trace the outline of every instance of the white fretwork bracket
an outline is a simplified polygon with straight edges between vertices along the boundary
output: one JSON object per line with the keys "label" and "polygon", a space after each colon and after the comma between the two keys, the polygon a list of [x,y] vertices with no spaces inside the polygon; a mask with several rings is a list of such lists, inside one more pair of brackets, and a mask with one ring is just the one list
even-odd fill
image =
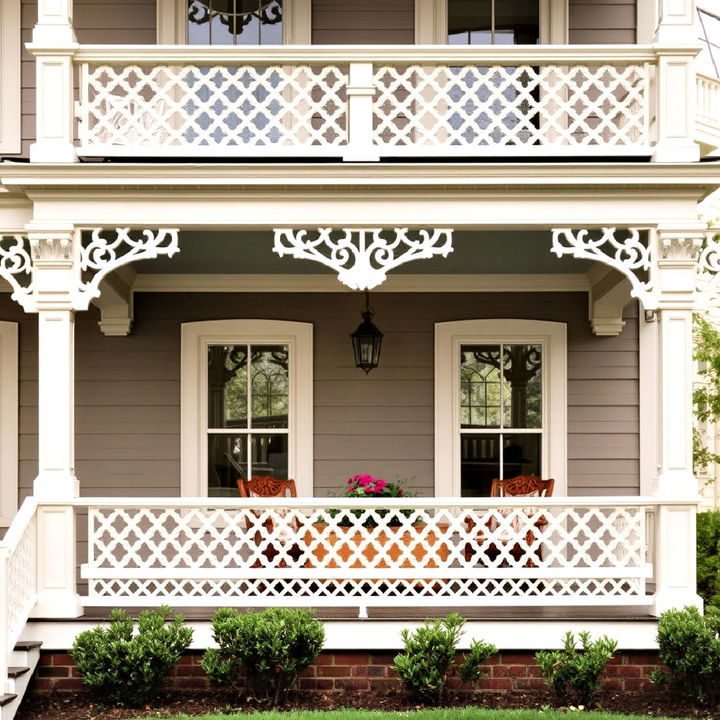
{"label": "white fretwork bracket", "polygon": [[[438,254],[445,258],[452,250],[452,229],[439,229],[410,231],[406,228],[395,228],[391,232],[378,228],[344,228],[340,237],[333,236],[333,228],[319,228],[311,234],[309,230],[275,229],[273,251],[281,257],[289,255],[295,258],[313,260],[329,267],[338,273],[338,279],[351,289],[370,290],[385,281],[388,271],[412,260],[432,258]],[[394,237],[387,239],[383,233],[394,233]]]}
{"label": "white fretwork bracket", "polygon": [[654,291],[653,262],[651,246],[642,242],[638,228],[625,229],[626,237],[618,240],[616,227],[606,227],[598,230],[561,228],[552,229],[552,250],[557,256],[570,255],[577,258],[594,260],[614,268],[628,279],[631,286],[630,295],[639,299],[647,310],[657,308],[657,299]]}
{"label": "white fretwork bracket", "polygon": [[100,294],[100,284],[113,270],[137,260],[152,259],[162,255],[172,256],[179,251],[177,229],[161,228],[157,230],[148,229],[133,231],[127,227],[108,230],[99,227],[92,230],[90,243],[82,246],[80,229],[47,230],[36,226],[28,226],[27,235],[0,235],[0,276],[11,285],[13,298],[28,312],[36,312],[41,308],[60,307],[77,310],[86,310],[91,300]]}
{"label": "white fretwork bracket", "polygon": [[710,227],[699,255],[697,282],[697,289],[701,297],[703,309],[720,309],[720,227]]}

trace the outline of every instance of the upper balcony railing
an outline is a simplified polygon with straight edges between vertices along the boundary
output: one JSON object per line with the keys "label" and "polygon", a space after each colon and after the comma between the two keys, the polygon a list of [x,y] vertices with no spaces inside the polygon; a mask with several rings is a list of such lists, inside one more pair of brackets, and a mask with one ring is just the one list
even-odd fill
{"label": "upper balcony railing", "polygon": [[[693,127],[693,109],[688,84],[695,81],[692,72],[677,73],[678,64],[690,68],[694,50],[648,46],[439,47],[435,46],[370,47],[289,46],[266,49],[183,46],[74,46],[71,63],[79,69],[76,141],[77,155],[92,157],[329,157],[370,161],[385,157],[538,157],[649,156],[668,138],[670,146],[692,145],[691,139],[678,136],[677,128]],[[53,50],[30,47],[38,59],[39,74]],[[37,113],[54,113],[58,107],[44,107],[40,92]],[[38,117],[38,146],[42,146],[43,120]],[[672,59],[673,71],[663,72],[663,64]],[[707,115],[708,123],[720,126],[716,116]]]}

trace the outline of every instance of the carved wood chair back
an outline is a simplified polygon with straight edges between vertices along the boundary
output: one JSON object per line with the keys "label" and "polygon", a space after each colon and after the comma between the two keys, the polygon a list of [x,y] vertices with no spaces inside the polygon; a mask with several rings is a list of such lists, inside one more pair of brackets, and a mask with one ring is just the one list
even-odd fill
{"label": "carved wood chair back", "polygon": [[280,479],[270,476],[263,476],[257,475],[248,480],[241,478],[237,479],[238,490],[241,497],[297,497],[296,485],[294,479]]}
{"label": "carved wood chair back", "polygon": [[548,497],[552,496],[554,485],[554,479],[550,478],[545,480],[533,475],[521,475],[513,478],[501,479],[493,479],[491,487],[491,497],[515,496],[522,497],[531,497],[535,496],[540,497]]}

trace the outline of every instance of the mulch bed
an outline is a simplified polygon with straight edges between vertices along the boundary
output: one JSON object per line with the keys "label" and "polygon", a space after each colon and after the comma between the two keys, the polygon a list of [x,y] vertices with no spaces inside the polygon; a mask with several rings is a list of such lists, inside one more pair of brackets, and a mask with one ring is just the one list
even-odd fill
{"label": "mulch bed", "polygon": [[[165,694],[151,705],[137,709],[99,705],[85,693],[34,694],[25,699],[17,715],[17,720],[122,720],[159,715],[170,717],[181,714],[196,716],[212,712],[247,712],[259,709],[257,705],[248,702],[234,691],[194,691]],[[632,693],[599,693],[596,709],[639,715],[720,719],[720,708],[710,710],[697,707],[675,694],[659,690]],[[411,702],[405,694],[397,692],[372,693],[347,691],[313,692],[290,694],[286,709],[323,710],[341,708],[358,708],[380,710],[415,710],[421,707]],[[485,692],[458,693],[451,697],[448,705],[462,707],[470,705],[479,707],[505,709],[540,709],[544,707],[558,707],[552,695],[545,691],[511,692]]]}

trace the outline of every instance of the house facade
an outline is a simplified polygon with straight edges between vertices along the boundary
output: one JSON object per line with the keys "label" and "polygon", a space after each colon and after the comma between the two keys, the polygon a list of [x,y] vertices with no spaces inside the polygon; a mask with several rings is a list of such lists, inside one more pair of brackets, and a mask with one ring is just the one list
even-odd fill
{"label": "house facade", "polygon": [[[653,647],[654,617],[667,608],[696,603],[693,529],[699,489],[691,468],[691,315],[713,298],[718,245],[698,215],[698,204],[720,185],[712,154],[720,145],[720,80],[695,60],[700,49],[694,0],[516,0],[283,1],[147,0],[107,3],[72,0],[3,0],[0,198],[0,373],[2,377],[0,485],[6,613],[0,620],[7,641],[4,674],[17,638],[43,640],[48,648],[68,647],[89,607],[169,605],[180,607],[296,605],[358,609],[362,619],[327,623],[333,648],[395,648],[411,608],[457,607],[488,612],[469,627],[502,647],[527,648],[528,621],[540,646],[556,644],[575,611],[593,609],[580,628],[607,628],[612,607],[623,647]],[[417,496],[361,502],[335,497],[354,474],[407,479]],[[370,308],[383,335],[379,365],[367,373],[356,367],[350,335]],[[556,481],[550,498],[488,498],[492,479],[533,474]],[[295,479],[298,499],[238,499],[236,479],[259,474]],[[519,608],[526,622],[506,623],[508,610]],[[198,623],[197,643],[208,642],[207,623]]]}

